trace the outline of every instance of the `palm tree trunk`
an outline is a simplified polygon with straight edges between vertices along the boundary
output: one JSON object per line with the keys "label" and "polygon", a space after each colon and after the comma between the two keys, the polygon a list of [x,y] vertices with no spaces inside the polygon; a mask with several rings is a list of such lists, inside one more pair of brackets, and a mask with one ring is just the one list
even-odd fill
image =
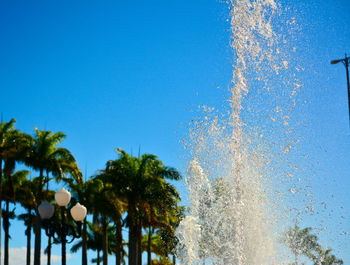
{"label": "palm tree trunk", "polygon": [[152,229],[150,225],[149,226],[148,240],[147,251],[147,257],[148,263],[146,264],[150,265],[152,264],[151,251],[151,245],[152,241],[151,243],[152,237],[151,239],[152,235]]}
{"label": "palm tree trunk", "polygon": [[4,224],[3,222],[4,228],[5,239],[4,250],[4,265],[9,265],[9,200],[6,200],[6,207],[5,212],[6,210],[4,217]]}
{"label": "palm tree trunk", "polygon": [[[51,265],[51,251],[52,245],[51,243],[52,239],[49,235],[48,239],[47,256],[47,265]],[[49,172],[50,171],[46,170],[46,192],[50,191],[49,190]]]}
{"label": "palm tree trunk", "polygon": [[86,218],[83,222],[82,239],[82,265],[87,265],[87,237],[86,239],[87,235],[87,227]]}
{"label": "palm tree trunk", "polygon": [[[36,210],[37,215],[36,218],[36,225],[35,240],[34,259],[34,265],[40,265],[41,245],[41,219],[39,215],[37,208]],[[43,174],[43,170],[41,167],[39,176],[40,178],[40,182],[37,199],[38,206],[40,205],[42,197],[42,188]]]}
{"label": "palm tree trunk", "polygon": [[138,265],[142,265],[142,224],[141,217],[138,218],[137,237],[137,255]]}
{"label": "palm tree trunk", "polygon": [[108,265],[108,239],[107,228],[108,224],[106,216],[102,216],[102,224],[103,240],[102,244],[103,252],[103,265]]}
{"label": "palm tree trunk", "polygon": [[129,265],[138,265],[137,260],[137,251],[138,233],[138,228],[137,224],[135,225],[131,225],[129,228],[129,243],[128,241],[129,249],[129,256],[128,261],[129,259]]}
{"label": "palm tree trunk", "polygon": [[121,265],[122,253],[122,226],[120,218],[116,223],[117,241],[116,260],[116,265]]}
{"label": "palm tree trunk", "polygon": [[100,265],[100,249],[97,249],[97,265]]}
{"label": "palm tree trunk", "polygon": [[177,264],[176,263],[176,257],[174,253],[173,255],[173,265]]}
{"label": "palm tree trunk", "polygon": [[34,258],[34,265],[40,265],[40,258],[41,240],[41,220],[37,211],[36,211],[37,213],[35,225],[36,228],[35,233],[35,241]]}
{"label": "palm tree trunk", "polygon": [[0,265],[1,265],[1,241],[2,243],[1,236],[1,229],[2,213],[2,170],[3,172],[2,167],[2,159],[0,159]]}
{"label": "palm tree trunk", "polygon": [[48,240],[47,259],[47,265],[51,265],[51,240],[52,240],[50,236],[49,235]]}
{"label": "palm tree trunk", "polygon": [[134,208],[134,204],[132,200],[129,200],[128,218],[130,223],[129,228],[129,232],[128,253],[128,257],[129,265],[138,265],[138,254],[137,256],[138,250],[137,246],[138,244],[138,220],[135,213],[136,211]]}
{"label": "palm tree trunk", "polygon": [[165,256],[167,259],[169,254],[168,251],[168,242],[166,241],[164,242],[165,248]]}
{"label": "palm tree trunk", "polygon": [[32,223],[31,209],[28,209],[28,214],[29,218],[26,231],[25,233],[27,237],[27,242],[26,259],[26,265],[30,265],[31,249],[31,221]]}

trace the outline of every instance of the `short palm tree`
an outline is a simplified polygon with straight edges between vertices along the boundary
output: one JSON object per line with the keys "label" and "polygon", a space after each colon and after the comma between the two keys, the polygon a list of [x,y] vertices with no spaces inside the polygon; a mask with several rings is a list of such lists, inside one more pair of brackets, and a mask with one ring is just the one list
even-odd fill
{"label": "short palm tree", "polygon": [[165,182],[159,182],[163,185],[157,187],[156,185],[153,186],[148,197],[148,200],[144,203],[144,207],[145,217],[143,221],[144,227],[148,229],[147,260],[147,264],[151,265],[152,261],[151,256],[152,235],[156,229],[158,234],[162,235],[161,237],[163,245],[162,250],[163,256],[167,257],[170,251],[173,247],[174,242],[176,225],[179,221],[179,217],[178,212],[180,208],[178,206],[178,202],[180,198],[175,188],[170,184],[164,181]]}
{"label": "short palm tree", "polygon": [[310,256],[312,251],[316,250],[319,248],[318,239],[316,235],[312,234],[311,233],[312,228],[308,227],[302,229],[297,225],[295,223],[295,226],[288,229],[284,235],[283,239],[282,237],[282,242],[288,246],[288,247],[294,255],[295,259],[295,265],[297,265],[299,256],[302,255],[308,257]]}
{"label": "short palm tree", "polygon": [[316,253],[316,255],[312,255],[312,257],[311,257],[314,263],[314,265],[341,265],[343,264],[343,260],[336,258],[336,256],[332,254],[331,255],[332,250],[331,248],[327,248],[325,251],[322,247],[318,247]]}
{"label": "short palm tree", "polygon": [[176,258],[177,246],[179,241],[176,235],[176,230],[184,216],[185,208],[186,207],[175,205],[174,206],[170,211],[169,209],[169,217],[168,221],[169,223],[165,226],[161,227],[158,231],[162,240],[165,252],[164,255],[166,258],[170,254],[172,255],[173,263],[174,265],[176,262]]}

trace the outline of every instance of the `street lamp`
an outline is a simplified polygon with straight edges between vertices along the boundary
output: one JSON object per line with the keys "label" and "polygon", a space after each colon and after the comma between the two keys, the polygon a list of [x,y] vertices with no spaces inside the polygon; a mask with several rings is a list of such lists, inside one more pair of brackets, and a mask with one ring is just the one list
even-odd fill
{"label": "street lamp", "polygon": [[345,54],[345,58],[343,59],[332,60],[331,63],[332,64],[339,64],[337,63],[342,62],[344,65],[346,69],[347,81],[348,96],[348,100],[349,116],[349,124],[350,122],[350,90],[349,73],[349,63],[350,57],[347,57],[347,54]]}
{"label": "street lamp", "polygon": [[[50,222],[50,218],[54,215],[54,206],[49,203],[50,202],[45,201],[39,205],[38,210],[44,226],[47,237],[53,237],[62,244],[62,265],[66,265],[66,243],[71,243],[75,238],[79,238],[81,235],[81,226],[82,222],[85,218],[87,212],[86,207],[78,203],[72,208],[70,212],[77,225],[76,229],[73,225],[70,225],[65,222],[66,211],[66,207],[69,203],[71,198],[71,193],[63,188],[55,193],[55,199],[61,210],[61,224],[54,224]],[[67,241],[67,237],[71,237],[71,239]]]}

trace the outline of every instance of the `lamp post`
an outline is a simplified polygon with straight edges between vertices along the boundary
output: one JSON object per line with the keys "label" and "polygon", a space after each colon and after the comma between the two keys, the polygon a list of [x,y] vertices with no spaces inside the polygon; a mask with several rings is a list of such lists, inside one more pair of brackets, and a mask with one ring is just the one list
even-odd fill
{"label": "lamp post", "polygon": [[[50,222],[50,218],[54,215],[54,206],[46,201],[40,204],[38,208],[39,214],[43,222],[46,234],[49,237],[53,237],[62,244],[62,265],[66,265],[66,244],[72,242],[75,238],[79,238],[81,235],[81,226],[82,222],[85,218],[87,212],[86,208],[78,203],[71,209],[70,213],[77,225],[76,227],[70,225],[65,222],[66,216],[66,207],[69,203],[71,198],[71,194],[63,188],[55,193],[55,199],[57,203],[60,207],[61,215],[61,224],[54,224]],[[67,237],[72,237],[68,241]]]}
{"label": "lamp post", "polygon": [[350,89],[349,72],[349,65],[350,57],[347,57],[347,54],[345,54],[345,58],[343,59],[332,60],[331,63],[332,64],[339,64],[337,63],[342,62],[344,65],[346,69],[347,82],[348,96],[348,100],[349,116],[349,125],[350,123]]}

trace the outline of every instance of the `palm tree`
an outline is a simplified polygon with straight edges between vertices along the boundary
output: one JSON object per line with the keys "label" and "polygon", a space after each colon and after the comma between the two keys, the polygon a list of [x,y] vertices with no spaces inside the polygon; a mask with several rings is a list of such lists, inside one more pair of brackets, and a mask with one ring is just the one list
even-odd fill
{"label": "palm tree", "polygon": [[300,255],[304,255],[305,256],[310,257],[312,251],[316,250],[319,248],[319,244],[317,243],[318,239],[316,235],[312,234],[311,233],[312,228],[308,227],[302,229],[297,225],[295,223],[295,226],[288,229],[287,230],[282,239],[282,242],[288,246],[291,251],[294,255],[295,259],[295,265],[298,265],[298,259]]}
{"label": "palm tree", "polygon": [[165,250],[165,254],[166,258],[170,253],[172,255],[173,259],[173,264],[175,265],[176,263],[176,251],[178,243],[179,242],[177,237],[175,233],[177,228],[179,225],[184,216],[185,208],[186,207],[175,205],[174,205],[169,214],[170,218],[169,219],[169,224],[166,226],[161,227],[158,231],[162,239]]}
{"label": "palm tree", "polygon": [[163,179],[159,179],[161,180],[153,183],[146,194],[143,209],[145,217],[143,220],[144,227],[148,229],[148,234],[147,261],[148,265],[152,265],[151,255],[152,235],[156,229],[161,238],[162,242],[163,257],[168,257],[168,255],[173,246],[172,246],[175,230],[178,219],[178,211],[179,209],[178,204],[180,197],[175,187],[167,182]]}
{"label": "palm tree", "polygon": [[319,246],[316,251],[316,255],[312,255],[310,258],[313,260],[314,264],[315,265],[341,265],[343,264],[343,260],[336,258],[335,255],[331,254],[332,249],[331,248],[327,248],[325,251],[322,247]]}
{"label": "palm tree", "polygon": [[175,169],[167,167],[154,155],[148,154],[144,154],[139,158],[131,156],[121,149],[116,149],[119,155],[118,159],[114,160],[108,161],[104,174],[108,181],[116,189],[120,199],[127,204],[127,213],[126,224],[129,229],[129,264],[136,265],[141,265],[142,261],[141,245],[142,235],[143,220],[147,215],[146,211],[151,209],[151,205],[156,201],[164,200],[161,196],[165,194],[164,190],[170,187],[166,185],[166,179],[178,180],[182,177]]}
{"label": "palm tree", "polygon": [[[151,255],[152,236],[156,229],[158,234],[159,234],[162,241],[162,245],[161,249],[164,257],[168,257],[169,253],[172,252],[175,247],[176,243],[175,236],[175,230],[179,222],[180,214],[180,207],[178,206],[178,202],[180,198],[175,188],[170,184],[165,182],[163,186],[159,187],[153,186],[151,192],[152,196],[149,196],[147,201],[145,203],[145,209],[146,217],[144,221],[143,220],[144,226],[148,229],[147,260],[147,264],[151,265],[152,262]],[[158,198],[162,198],[161,200]]]}
{"label": "palm tree", "polygon": [[[8,122],[2,122],[1,120],[0,127],[0,226],[1,228],[2,213],[2,189],[3,185],[2,183],[4,170],[3,166],[3,162],[7,161],[7,164],[12,166],[8,166],[7,174],[4,177],[7,178],[11,177],[11,170],[10,170],[15,163],[19,158],[23,158],[21,156],[23,148],[27,139],[24,134],[15,129],[15,124],[16,120],[13,118]],[[1,229],[0,230],[0,261],[1,259]],[[11,183],[11,179],[9,179],[9,183]]]}
{"label": "palm tree", "polygon": [[[43,194],[43,185],[49,182],[48,173],[44,181],[44,171],[50,172],[58,179],[62,178],[64,173],[67,172],[71,174],[73,178],[80,179],[82,178],[80,170],[75,161],[74,157],[68,149],[57,147],[66,136],[61,132],[54,133],[50,131],[39,130],[35,127],[35,133],[31,140],[30,145],[25,162],[27,166],[39,171],[39,188],[37,198],[38,205],[41,203]],[[39,217],[37,217],[36,224],[34,260],[34,265],[40,265],[41,234],[41,221]]]}

